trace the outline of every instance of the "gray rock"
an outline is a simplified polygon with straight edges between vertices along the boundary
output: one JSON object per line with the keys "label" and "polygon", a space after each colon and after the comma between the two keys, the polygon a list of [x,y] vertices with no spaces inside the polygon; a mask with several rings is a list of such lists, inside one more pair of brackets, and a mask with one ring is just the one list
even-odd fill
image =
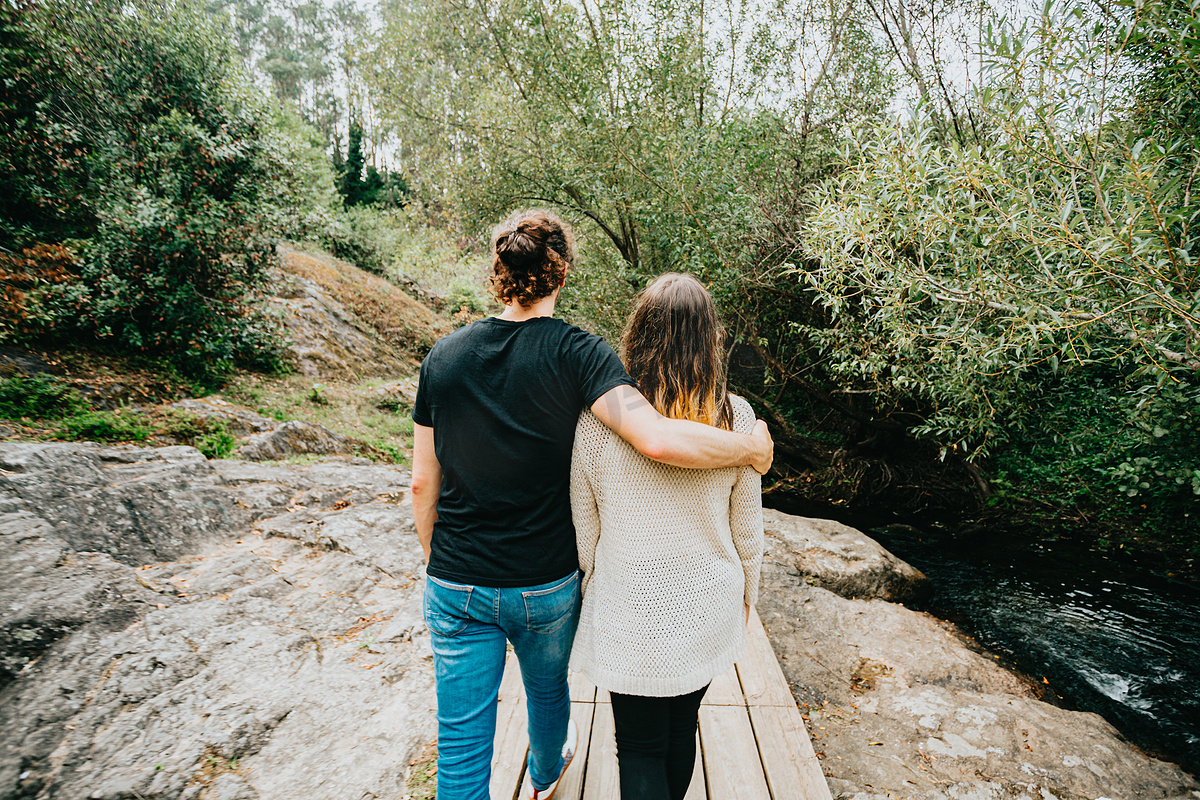
{"label": "gray rock", "polygon": [[[0,445],[7,483],[0,486],[0,562],[12,580],[0,585],[0,620],[6,643],[19,638],[9,632],[34,630],[29,650],[3,662],[14,676],[0,692],[0,799],[169,798],[232,800],[398,796],[408,760],[436,734],[430,644],[420,614],[421,558],[403,495],[409,476],[401,469],[344,461],[298,466],[205,461],[187,447],[161,453],[83,446],[45,452]],[[107,487],[118,494],[143,481],[170,488],[183,481],[201,486],[228,515],[243,514],[243,524],[189,540],[188,551],[166,561],[143,549],[143,565],[121,563],[101,552],[77,552],[71,542],[106,541],[76,527],[92,519],[77,510],[47,519],[29,505],[33,475],[46,482]],[[356,502],[315,511],[329,541],[260,536],[250,530],[243,499],[252,495],[281,504],[299,497],[318,505],[335,493]],[[188,493],[172,489],[159,497],[163,519],[181,516],[192,514]],[[264,507],[264,516],[277,509],[288,519],[274,527],[285,533],[299,512]]]}
{"label": "gray rock", "polygon": [[210,462],[237,497],[239,505],[255,517],[273,516],[287,510],[327,510],[376,501],[396,504],[405,501],[410,483],[409,472],[395,467],[375,464],[365,459],[331,458],[314,464],[303,466],[227,460]]}
{"label": "gray rock", "polygon": [[364,449],[364,443],[318,425],[297,420],[291,420],[270,431],[252,435],[233,452],[235,457],[257,461],[278,460],[298,455],[347,455],[356,453]]}
{"label": "gray rock", "polygon": [[375,503],[331,512],[302,511],[278,516],[258,524],[263,536],[289,538],[318,547],[337,550],[362,557],[394,578],[409,577],[419,571],[423,556],[413,528],[411,508]]}
{"label": "gray rock", "polygon": [[[809,577],[837,584],[846,572],[835,559],[828,577],[813,566],[799,575],[790,556],[766,560],[758,609],[785,674],[808,720],[808,727],[835,800],[1052,800],[1122,800],[1126,798],[1191,798],[1200,785],[1173,765],[1152,759],[1131,747],[1100,716],[1062,709],[1037,700],[1029,686],[992,657],[972,649],[953,625],[884,600],[847,598],[810,584]],[[826,522],[784,520],[771,525],[798,529]],[[874,582],[881,593],[894,591],[887,577]]]}
{"label": "gray rock", "polygon": [[374,395],[374,403],[378,408],[400,412],[411,409],[415,401],[418,381],[415,377],[401,380],[388,382],[376,388]]}
{"label": "gray rock", "polygon": [[185,399],[174,403],[170,407],[204,418],[222,423],[229,432],[236,436],[243,436],[275,430],[282,422],[258,414],[246,408],[215,397]]}
{"label": "gray rock", "polygon": [[820,586],[848,598],[879,598],[895,602],[911,601],[928,590],[928,580],[922,573],[898,558],[859,531],[832,520],[820,520],[794,516],[770,509],[764,509],[764,527],[767,558],[791,567],[797,575],[810,584]]}
{"label": "gray rock", "polygon": [[27,511],[54,526],[55,534],[70,550],[103,552],[117,561],[131,566],[175,559],[246,528],[248,517],[233,503],[221,485],[222,480],[200,452],[191,447],[147,448],[102,448],[93,444],[0,443],[0,511]]}
{"label": "gray rock", "polygon": [[212,800],[259,800],[260,794],[239,776],[231,773],[222,773],[213,781],[210,793]]}
{"label": "gray rock", "polygon": [[81,627],[90,624],[98,629],[114,625],[121,627],[160,599],[139,584],[133,569],[102,553],[70,551],[62,540],[53,535],[53,526],[25,510],[0,515],[0,573],[6,577],[0,587],[0,687],[5,686],[54,643]]}
{"label": "gray rock", "polygon": [[287,330],[289,357],[300,374],[316,378],[328,377],[357,378],[368,375],[392,375],[409,373],[417,366],[415,362],[381,342],[378,334],[356,317],[315,282],[298,276],[287,276],[293,288],[289,297],[270,297],[267,303],[283,320]]}

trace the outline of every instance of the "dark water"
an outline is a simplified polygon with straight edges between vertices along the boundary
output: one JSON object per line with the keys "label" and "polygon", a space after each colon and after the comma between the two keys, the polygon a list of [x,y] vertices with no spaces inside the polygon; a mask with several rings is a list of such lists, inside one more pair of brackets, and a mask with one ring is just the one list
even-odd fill
{"label": "dark water", "polygon": [[936,588],[921,607],[939,617],[952,620],[994,652],[1008,655],[1019,670],[1039,681],[1044,678],[1065,706],[1099,713],[1141,749],[1177,764],[1194,775],[1200,772],[1200,589],[1133,568],[1067,542],[1044,542],[1034,536],[1001,538],[978,532],[969,536],[928,535],[893,527],[869,532],[874,539],[928,575]]}

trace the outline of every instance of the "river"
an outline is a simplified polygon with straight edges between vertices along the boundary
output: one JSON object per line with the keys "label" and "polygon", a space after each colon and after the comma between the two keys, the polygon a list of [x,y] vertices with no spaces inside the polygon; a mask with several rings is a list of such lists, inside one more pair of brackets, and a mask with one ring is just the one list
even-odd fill
{"label": "river", "polygon": [[1057,694],[1060,705],[1099,713],[1141,749],[1177,764],[1194,775],[1200,772],[1200,589],[1135,568],[1064,540],[1046,541],[1036,535],[998,537],[981,533],[959,536],[920,533],[900,525],[870,530],[870,536],[923,572],[934,582],[934,593],[917,607],[954,622],[992,651],[1010,658],[1016,668]]}

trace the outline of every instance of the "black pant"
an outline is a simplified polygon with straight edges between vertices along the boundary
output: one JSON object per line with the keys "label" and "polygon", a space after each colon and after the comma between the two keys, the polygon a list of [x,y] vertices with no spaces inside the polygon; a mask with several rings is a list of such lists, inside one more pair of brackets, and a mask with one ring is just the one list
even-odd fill
{"label": "black pant", "polygon": [[650,697],[610,693],[614,719],[622,800],[681,800],[686,794],[694,771],[699,707],[708,685],[690,694],[672,697]]}

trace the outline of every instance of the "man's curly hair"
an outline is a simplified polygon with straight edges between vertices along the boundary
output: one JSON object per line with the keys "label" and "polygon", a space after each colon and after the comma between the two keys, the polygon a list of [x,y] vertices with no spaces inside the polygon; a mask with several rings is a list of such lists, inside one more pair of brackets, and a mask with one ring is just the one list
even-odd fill
{"label": "man's curly hair", "polygon": [[500,303],[514,302],[525,308],[551,294],[562,284],[567,270],[574,260],[575,252],[574,236],[569,226],[554,213],[543,209],[533,209],[516,213],[496,227],[493,232],[492,244],[494,273],[489,282],[490,290]]}

